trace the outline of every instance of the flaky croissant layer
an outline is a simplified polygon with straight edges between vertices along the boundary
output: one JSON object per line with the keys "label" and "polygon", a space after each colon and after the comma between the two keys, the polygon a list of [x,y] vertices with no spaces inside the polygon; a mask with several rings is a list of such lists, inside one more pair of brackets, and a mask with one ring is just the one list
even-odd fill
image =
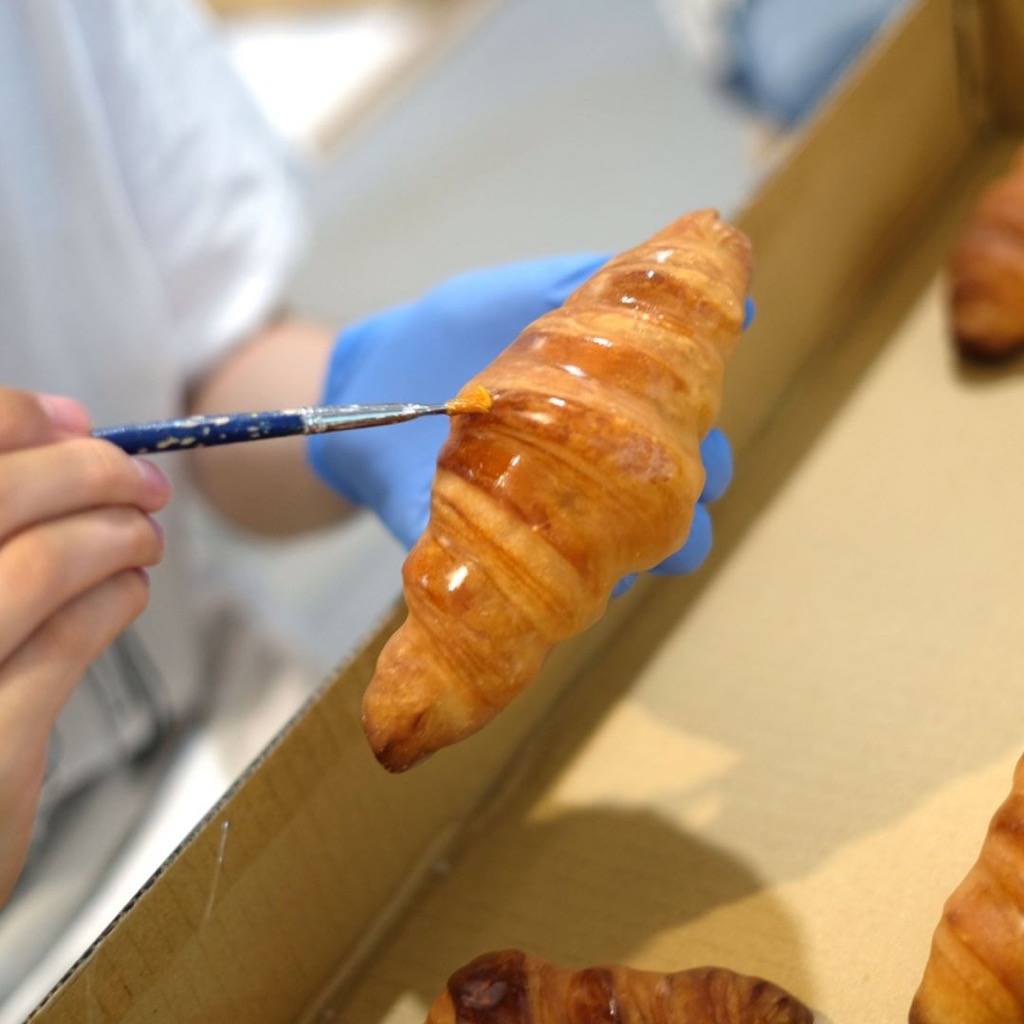
{"label": "flaky croissant layer", "polygon": [[685,216],[637,248],[614,258],[571,295],[562,307],[530,324],[507,350],[465,387],[484,387],[494,400],[487,414],[457,416],[439,457],[428,525],[402,570],[408,618],[387,643],[364,699],[364,726],[377,758],[390,770],[404,770],[431,753],[478,730],[533,681],[552,646],[588,627],[602,615],[615,583],[627,574],[651,568],[684,544],[705,477],[698,446],[719,413],[724,365],[741,331],[752,262],[749,241],[711,210]]}
{"label": "flaky croissant layer", "polygon": [[723,968],[705,967],[665,974],[615,966],[569,971],[514,949],[482,955],[453,974],[424,1024],[811,1024],[814,1016],[808,1008],[778,986],[758,978],[739,975]]}
{"label": "flaky croissant layer", "polygon": [[924,975],[910,1011],[910,1024],[1024,1024],[1024,757],[1017,763],[1011,793],[993,816],[976,863],[947,901],[935,932]]}

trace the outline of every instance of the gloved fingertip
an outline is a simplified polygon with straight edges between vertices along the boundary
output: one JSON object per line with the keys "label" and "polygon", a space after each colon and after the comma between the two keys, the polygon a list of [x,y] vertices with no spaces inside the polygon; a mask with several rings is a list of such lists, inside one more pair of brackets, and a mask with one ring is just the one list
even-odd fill
{"label": "gloved fingertip", "polygon": [[689,535],[683,547],[650,571],[656,575],[676,575],[692,573],[702,565],[710,553],[713,539],[713,534],[710,514],[703,505],[698,504],[695,511]]}
{"label": "gloved fingertip", "polygon": [[730,484],[733,476],[733,459],[731,446],[725,434],[719,428],[712,428],[701,444],[701,455],[706,475],[704,487],[700,497],[700,502],[713,502],[721,498]]}
{"label": "gloved fingertip", "polygon": [[[380,340],[382,315],[374,315],[355,322],[343,328],[337,333],[331,352],[323,385],[322,400],[325,404],[331,404],[327,397],[341,389],[348,389],[366,353]],[[396,333],[400,333],[399,325],[402,319],[408,316],[408,307],[397,307],[386,314],[389,328]]]}
{"label": "gloved fingertip", "polygon": [[745,314],[742,329],[747,329],[753,320],[756,314],[756,309],[755,304],[751,296],[747,295],[745,302]]}
{"label": "gloved fingertip", "polygon": [[317,478],[346,501],[354,505],[360,504],[357,496],[348,485],[348,481],[337,473],[333,464],[331,442],[330,436],[323,434],[312,434],[306,438],[306,455],[307,461]]}
{"label": "gloved fingertip", "polygon": [[388,530],[408,553],[427,529],[430,515],[430,503],[431,477],[409,487],[398,490],[376,504],[379,517]]}
{"label": "gloved fingertip", "polygon": [[558,258],[564,265],[563,273],[551,283],[547,294],[553,309],[564,303],[568,296],[587,280],[611,258],[610,253],[600,254],[588,253]]}
{"label": "gloved fingertip", "polygon": [[638,575],[634,573],[628,575],[620,580],[614,587],[611,595],[613,598],[621,596],[629,591],[635,583]]}

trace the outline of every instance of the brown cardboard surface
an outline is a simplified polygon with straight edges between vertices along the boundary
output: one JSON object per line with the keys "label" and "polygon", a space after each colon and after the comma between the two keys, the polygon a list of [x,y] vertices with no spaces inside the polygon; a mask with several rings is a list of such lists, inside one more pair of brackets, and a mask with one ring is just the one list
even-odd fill
{"label": "brown cardboard surface", "polygon": [[[361,732],[359,704],[380,647],[395,626],[391,621],[323,690],[210,815],[37,1013],[33,1021],[225,1021],[229,1020],[290,1021],[318,995],[341,963],[356,962],[400,908],[471,809],[479,803],[526,734],[602,638],[601,632],[586,636],[556,652],[536,686],[489,730],[404,777],[390,776],[377,765]],[[634,597],[613,608],[609,624],[628,616]]]}
{"label": "brown cardboard surface", "polygon": [[966,43],[980,44],[982,26],[972,21],[959,32],[954,12],[961,5],[939,0],[910,6],[905,16],[895,19],[853,73],[835,102],[825,104],[778,170],[757,191],[738,219],[755,243],[756,269],[752,292],[759,309],[752,329],[739,349],[727,376],[723,423],[740,451],[772,416],[782,391],[811,354],[825,350],[862,312],[865,294],[922,220],[929,215],[937,194],[976,139],[979,112],[975,82],[964,83],[961,54]]}
{"label": "brown cardboard surface", "polygon": [[964,373],[946,337],[944,293],[935,271],[977,182],[1005,160],[1006,145],[997,144],[948,195],[909,256],[893,265],[857,329],[809,369],[772,426],[745,455],[718,522],[717,555],[704,582],[674,581],[652,591],[618,641],[547,724],[541,751],[498,812],[483,821],[417,901],[355,985],[338,993],[333,1021],[418,1024],[451,970],[484,950],[517,945],[572,966],[613,960],[664,971],[711,962],[769,977],[791,989],[838,1024],[905,1019],[942,903],[974,860],[989,818],[1009,790],[1013,764],[1024,748],[1019,692],[1024,663],[1018,623],[1024,603],[1024,473],[1019,472],[1024,413],[1024,367]]}
{"label": "brown cardboard surface", "polygon": [[891,31],[741,218],[758,249],[757,316],[729,380],[725,421],[738,451],[738,478],[718,513],[715,554],[699,577],[639,586],[590,633],[557,653],[540,684],[478,736],[406,775],[390,778],[373,763],[358,728],[358,702],[387,627],[312,703],[37,1014],[36,1021],[246,1020],[416,1024],[452,969],[485,949],[516,944],[569,965],[615,961],[668,970],[708,961],[770,976],[841,1024],[904,1019],[943,900],[972,862],[1024,742],[1015,689],[1024,675],[1019,623],[1024,601],[1024,473],[1017,471],[1024,432],[1024,367],[965,373],[946,339],[940,264],[980,185],[1005,163],[1015,137],[982,131],[984,117],[1013,118],[1002,70],[1012,32],[1020,21],[1013,4],[922,0]]}
{"label": "brown cardboard surface", "polygon": [[1024,123],[1024,63],[1020,56],[1024,49],[1024,8],[1014,0],[989,0],[988,5],[991,9],[984,25],[984,44],[993,58],[988,64],[989,84],[994,95],[996,104],[1004,118],[1018,124]]}

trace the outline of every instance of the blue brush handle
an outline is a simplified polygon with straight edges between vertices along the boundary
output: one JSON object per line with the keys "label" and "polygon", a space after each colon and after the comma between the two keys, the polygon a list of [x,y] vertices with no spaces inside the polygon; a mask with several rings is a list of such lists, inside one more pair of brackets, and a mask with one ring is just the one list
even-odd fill
{"label": "blue brush handle", "polygon": [[105,428],[94,432],[95,437],[109,440],[129,454],[146,454],[222,445],[270,438],[293,436],[308,432],[306,410],[284,410],[279,411],[210,416],[196,416],[179,419]]}

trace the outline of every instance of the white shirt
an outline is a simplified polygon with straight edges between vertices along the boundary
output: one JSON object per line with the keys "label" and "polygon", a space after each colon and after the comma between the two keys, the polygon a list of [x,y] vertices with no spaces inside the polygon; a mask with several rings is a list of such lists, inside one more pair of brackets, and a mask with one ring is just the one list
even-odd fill
{"label": "white shirt", "polygon": [[[270,132],[224,55],[212,25],[197,7],[175,0],[5,0],[0,6],[0,381],[6,385],[71,395],[88,405],[98,425],[169,417],[180,413],[185,384],[271,313],[305,234],[294,176],[280,141]],[[212,663],[204,635],[212,628],[201,559],[189,535],[193,499],[181,462],[169,457],[161,463],[175,481],[176,498],[160,517],[167,535],[165,562],[151,573],[151,604],[134,631],[158,673],[143,671],[160,706],[153,721],[183,716],[194,707],[225,662]],[[105,669],[109,685],[81,686],[62,717],[56,733],[63,770],[49,780],[47,805],[74,785],[76,775],[101,767],[114,747],[79,742],[111,708],[127,708],[115,733],[126,746],[145,741],[147,727],[129,707],[134,667],[120,681]],[[105,660],[124,661],[120,650]]]}

